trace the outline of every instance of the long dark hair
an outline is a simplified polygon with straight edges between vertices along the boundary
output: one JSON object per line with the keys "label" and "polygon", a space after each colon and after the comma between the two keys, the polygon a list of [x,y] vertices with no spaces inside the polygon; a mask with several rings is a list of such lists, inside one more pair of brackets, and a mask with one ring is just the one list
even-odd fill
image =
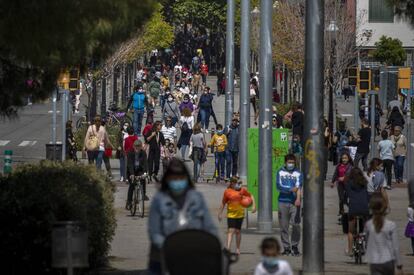
{"label": "long dark hair", "polygon": [[369,206],[372,212],[373,216],[373,222],[375,229],[375,230],[378,234],[381,230],[384,224],[385,217],[387,206],[387,204],[384,198],[381,193],[374,193],[371,198],[370,201]]}
{"label": "long dark hair", "polygon": [[377,158],[373,158],[370,163],[370,165],[368,171],[368,176],[369,176],[375,171],[377,171],[379,166],[382,165],[383,161],[381,159]]}
{"label": "long dark hair", "polygon": [[355,185],[366,186],[367,184],[367,179],[365,178],[363,173],[361,169],[357,167],[353,167],[351,170],[347,180],[350,180],[354,186]]}
{"label": "long dark hair", "polygon": [[342,152],[340,155],[340,164],[342,164],[342,158],[345,154],[348,158],[348,164],[352,165],[353,167],[353,161],[351,155],[347,152]]}
{"label": "long dark hair", "polygon": [[190,174],[183,161],[180,160],[176,158],[172,158],[169,163],[167,168],[162,178],[161,183],[161,191],[166,192],[169,190],[168,181],[167,183],[167,178],[172,175],[177,175],[184,176],[187,178],[189,185],[189,189],[194,188],[194,184],[191,178]]}

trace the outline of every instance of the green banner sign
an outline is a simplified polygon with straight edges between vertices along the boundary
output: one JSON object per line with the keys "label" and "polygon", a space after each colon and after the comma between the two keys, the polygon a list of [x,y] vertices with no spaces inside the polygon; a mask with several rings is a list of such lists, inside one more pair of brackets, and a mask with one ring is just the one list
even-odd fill
{"label": "green banner sign", "polygon": [[[272,171],[273,193],[273,197],[272,202],[274,211],[277,211],[278,207],[277,199],[278,197],[278,193],[276,189],[276,173],[284,164],[284,158],[287,153],[288,155],[289,147],[289,138],[288,140],[289,133],[289,129],[273,129],[272,136]],[[258,202],[259,166],[259,129],[257,128],[249,128],[248,131],[248,176],[247,180],[248,184],[248,191],[254,195],[256,202]]]}

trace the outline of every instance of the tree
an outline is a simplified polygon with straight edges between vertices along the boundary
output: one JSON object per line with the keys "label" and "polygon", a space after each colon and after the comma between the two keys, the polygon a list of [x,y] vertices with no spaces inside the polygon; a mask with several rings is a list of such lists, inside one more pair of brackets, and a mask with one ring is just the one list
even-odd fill
{"label": "tree", "polygon": [[140,29],[136,31],[133,37],[120,45],[115,53],[105,62],[104,70],[108,70],[122,63],[129,63],[153,49],[162,49],[170,47],[174,40],[174,28],[166,21],[162,12],[162,6],[159,4],[147,22]]}
{"label": "tree", "polygon": [[71,0],[51,1],[16,1],[0,0],[0,38],[0,100],[0,116],[9,116],[16,113],[18,107],[24,104],[23,98],[31,95],[34,100],[46,98],[54,87],[60,69],[76,66],[84,67],[89,66],[95,67],[112,52],[115,46],[126,39],[148,18],[155,6],[155,0],[93,0],[75,1]]}
{"label": "tree", "polygon": [[406,53],[402,45],[402,43],[399,39],[395,39],[386,36],[382,36],[379,41],[375,43],[376,49],[373,54],[374,58],[375,58],[382,63],[389,66],[399,66],[403,65],[406,58]]}

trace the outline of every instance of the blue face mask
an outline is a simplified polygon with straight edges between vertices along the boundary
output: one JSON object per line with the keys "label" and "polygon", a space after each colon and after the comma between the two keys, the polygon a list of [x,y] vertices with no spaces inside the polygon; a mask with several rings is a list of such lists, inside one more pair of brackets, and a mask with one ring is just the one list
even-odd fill
{"label": "blue face mask", "polygon": [[295,164],[291,163],[287,163],[286,166],[287,170],[291,171],[294,170],[295,166]]}
{"label": "blue face mask", "polygon": [[188,185],[188,181],[187,179],[184,179],[180,180],[170,180],[168,183],[169,188],[174,195],[180,195],[187,189]]}
{"label": "blue face mask", "polygon": [[264,256],[262,260],[263,264],[264,267],[267,268],[273,269],[277,267],[279,262],[279,260],[275,257],[268,257]]}
{"label": "blue face mask", "polygon": [[217,134],[222,135],[223,134],[223,130],[219,130],[218,129]]}

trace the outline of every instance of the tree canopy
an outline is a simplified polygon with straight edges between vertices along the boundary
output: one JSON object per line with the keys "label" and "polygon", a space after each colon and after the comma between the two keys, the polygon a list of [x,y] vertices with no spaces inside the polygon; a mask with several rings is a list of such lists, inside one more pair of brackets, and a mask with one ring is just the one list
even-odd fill
{"label": "tree canopy", "polygon": [[414,0],[388,0],[391,4],[395,6],[395,10],[398,15],[402,16],[406,16],[410,21],[413,26],[414,26]]}
{"label": "tree canopy", "polygon": [[395,39],[386,36],[382,36],[379,41],[375,43],[376,49],[373,55],[377,60],[386,65],[399,66],[403,65],[406,58],[406,53],[402,45],[402,43],[399,39]]}
{"label": "tree canopy", "polygon": [[23,105],[23,98],[31,95],[34,100],[47,97],[55,85],[56,79],[60,69],[75,66],[95,66],[110,54],[116,45],[128,38],[152,13],[155,6],[155,0],[84,0],[80,1],[66,0],[55,1],[41,0],[0,0],[0,38],[0,100],[0,115],[13,115],[16,111],[16,107]]}

